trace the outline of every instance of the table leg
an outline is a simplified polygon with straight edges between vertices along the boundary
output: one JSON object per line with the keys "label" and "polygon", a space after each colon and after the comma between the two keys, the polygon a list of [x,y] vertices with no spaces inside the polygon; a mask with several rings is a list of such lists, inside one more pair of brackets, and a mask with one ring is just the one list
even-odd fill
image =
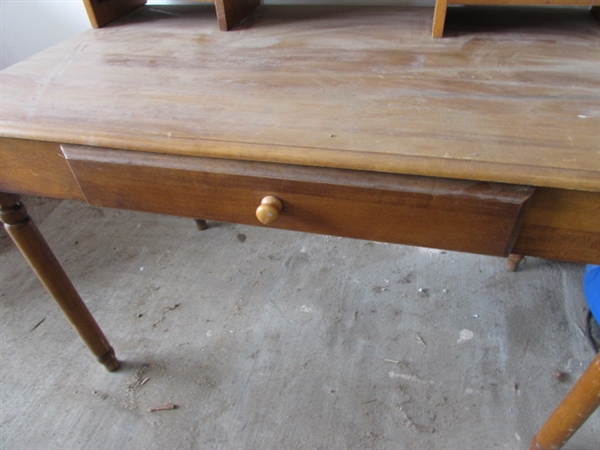
{"label": "table leg", "polygon": [[506,264],[508,271],[513,272],[515,272],[518,268],[521,262],[523,261],[524,257],[523,255],[514,254],[510,254],[506,260]]}
{"label": "table leg", "polygon": [[587,369],[553,413],[531,442],[530,450],[556,450],[562,447],[600,405],[600,354],[598,354]]}
{"label": "table leg", "polygon": [[206,230],[208,227],[206,220],[202,219],[195,219],[196,225],[198,230]]}
{"label": "table leg", "polygon": [[114,371],[118,369],[119,363],[111,346],[69,279],[35,224],[29,216],[18,195],[0,193],[0,219],[4,224],[5,229],[20,250],[44,286],[54,298],[65,315],[92,352],[108,371]]}

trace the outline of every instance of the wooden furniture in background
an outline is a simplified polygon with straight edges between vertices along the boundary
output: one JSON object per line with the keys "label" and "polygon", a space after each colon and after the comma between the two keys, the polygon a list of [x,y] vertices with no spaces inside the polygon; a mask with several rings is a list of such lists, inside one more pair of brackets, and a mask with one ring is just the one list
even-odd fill
{"label": "wooden furniture in background", "polygon": [[[425,246],[507,257],[511,253],[586,263],[600,263],[600,204],[598,52],[600,36],[595,18],[573,12],[572,20],[558,22],[556,31],[516,34],[512,40],[498,40],[485,34],[435,42],[421,27],[431,12],[425,8],[268,7],[260,18],[263,26],[243,28],[233,33],[215,33],[214,9],[192,6],[139,8],[107,34],[93,29],[4,70],[1,80],[2,95],[0,184],[2,220],[30,263],[92,351],[111,371],[117,364],[110,346],[19,204],[16,193],[82,200],[91,204],[262,226],[255,212],[266,196],[276,197],[282,204],[267,214],[277,218],[269,227]],[[561,431],[546,427],[536,435],[538,448],[557,448],[593,410],[597,376],[584,376],[576,386],[589,402],[567,401],[558,407]]]}
{"label": "wooden furniture in background", "polygon": [[559,6],[570,6],[595,7],[599,4],[599,0],[436,0],[434,12],[434,16],[432,30],[432,36],[437,38],[443,37],[448,6],[467,5],[476,5],[499,6],[505,5],[520,6],[532,5]]}
{"label": "wooden furniture in background", "polygon": [[221,31],[225,31],[229,30],[239,23],[244,19],[261,4],[261,0],[214,0],[218,24]]}
{"label": "wooden furniture in background", "polygon": [[[478,5],[499,6],[503,5],[522,6],[530,5],[559,6],[576,6],[598,8],[599,0],[436,0],[433,19],[432,36],[438,38],[443,36],[448,6],[469,5]],[[147,0],[83,0],[91,25],[97,29],[121,17],[139,7],[145,5]],[[200,2],[214,2],[216,14],[220,30],[226,31],[231,29],[243,20],[261,4],[261,0],[196,0]]]}
{"label": "wooden furniture in background", "polygon": [[101,27],[117,19],[139,7],[146,4],[146,0],[83,0],[90,22],[94,28]]}
{"label": "wooden furniture in background", "polygon": [[[145,5],[147,0],[83,0],[90,22],[94,28],[102,27],[141,6]],[[223,31],[228,31],[250,14],[254,9],[260,5],[261,0],[214,0],[215,7],[219,28]],[[200,2],[213,2],[213,0],[196,0]]]}

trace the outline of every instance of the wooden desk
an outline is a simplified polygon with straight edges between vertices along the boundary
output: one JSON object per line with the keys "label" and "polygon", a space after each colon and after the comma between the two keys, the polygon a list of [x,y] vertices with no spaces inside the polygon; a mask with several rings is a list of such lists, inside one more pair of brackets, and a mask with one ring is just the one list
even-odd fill
{"label": "wooden desk", "polygon": [[[84,200],[91,204],[259,225],[255,212],[265,197],[276,197],[281,203],[265,207],[273,227],[503,256],[518,254],[600,264],[600,177],[598,59],[599,30],[593,18],[575,11],[556,19],[556,33],[517,33],[511,36],[472,36],[444,41],[431,40],[426,25],[431,10],[399,8],[263,8],[245,27],[231,33],[219,33],[211,8],[193,7],[143,8],[103,29],[88,31],[2,72],[2,95],[0,188],[3,220],[11,235],[92,351],[111,371],[119,367],[113,351],[14,194],[30,194]],[[560,407],[558,418],[538,435],[539,448],[562,443],[597,405],[598,398],[589,394],[598,378],[598,362],[580,382],[580,393]]]}

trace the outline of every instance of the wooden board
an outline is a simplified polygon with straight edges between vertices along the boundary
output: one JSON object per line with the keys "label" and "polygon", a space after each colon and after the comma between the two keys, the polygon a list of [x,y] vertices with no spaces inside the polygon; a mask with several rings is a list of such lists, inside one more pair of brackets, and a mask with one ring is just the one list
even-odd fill
{"label": "wooden board", "polygon": [[3,138],[0,141],[0,192],[8,192],[57,198],[84,200],[85,198],[79,187],[78,183],[72,175],[71,170],[63,155],[59,144],[51,142],[31,141],[17,139]]}
{"label": "wooden board", "polygon": [[215,6],[219,27],[223,32],[231,29],[243,20],[255,9],[260,5],[261,0],[215,0]]}
{"label": "wooden board", "polygon": [[598,0],[436,0],[435,5],[432,29],[432,37],[441,38],[444,34],[445,23],[447,11],[447,7],[453,5],[473,5],[496,6],[564,6],[595,7],[599,4]]}
{"label": "wooden board", "polygon": [[63,146],[63,151],[89,203],[93,205],[130,209],[261,226],[255,213],[264,196],[276,196],[283,204],[281,216],[271,227],[308,232],[473,252],[506,257],[513,247],[520,225],[522,213],[534,190],[529,187],[343,170],[181,156],[169,156],[138,152],[85,147]]}
{"label": "wooden board", "polygon": [[[134,9],[145,4],[147,0],[84,0],[84,5],[88,14],[90,22],[94,28],[102,27],[120,18]],[[214,3],[219,27],[223,31],[229,30],[238,24],[248,16],[254,9],[260,5],[260,0],[213,0],[198,0],[196,1]]]}
{"label": "wooden board", "polygon": [[91,25],[95,28],[101,27],[119,18],[137,8],[146,4],[146,0],[83,0]]}
{"label": "wooden board", "polygon": [[600,190],[599,148],[600,94],[598,80],[600,33],[596,20],[583,11],[559,11],[556,15],[544,14],[532,33],[523,28],[507,35],[475,34],[441,42],[430,38],[427,28],[430,10],[423,8],[264,7],[255,19],[261,26],[248,25],[231,33],[219,33],[211,8],[197,5],[185,7],[143,8],[128,16],[128,25],[89,31],[2,72],[2,136],[174,154],[203,156],[477,180],[595,191]]}

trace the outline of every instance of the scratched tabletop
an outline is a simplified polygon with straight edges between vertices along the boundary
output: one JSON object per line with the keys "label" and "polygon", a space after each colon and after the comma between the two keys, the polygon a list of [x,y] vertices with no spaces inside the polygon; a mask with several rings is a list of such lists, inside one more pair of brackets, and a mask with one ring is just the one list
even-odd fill
{"label": "scratched tabletop", "polygon": [[145,7],[108,27],[86,31],[2,72],[1,136],[145,151],[457,178],[595,191],[600,191],[600,32],[597,19],[584,10],[525,9],[513,24],[510,11],[478,18],[462,12],[448,24],[447,39],[430,38],[431,8],[383,7],[263,7],[240,27],[229,32],[219,32],[212,5]]}

